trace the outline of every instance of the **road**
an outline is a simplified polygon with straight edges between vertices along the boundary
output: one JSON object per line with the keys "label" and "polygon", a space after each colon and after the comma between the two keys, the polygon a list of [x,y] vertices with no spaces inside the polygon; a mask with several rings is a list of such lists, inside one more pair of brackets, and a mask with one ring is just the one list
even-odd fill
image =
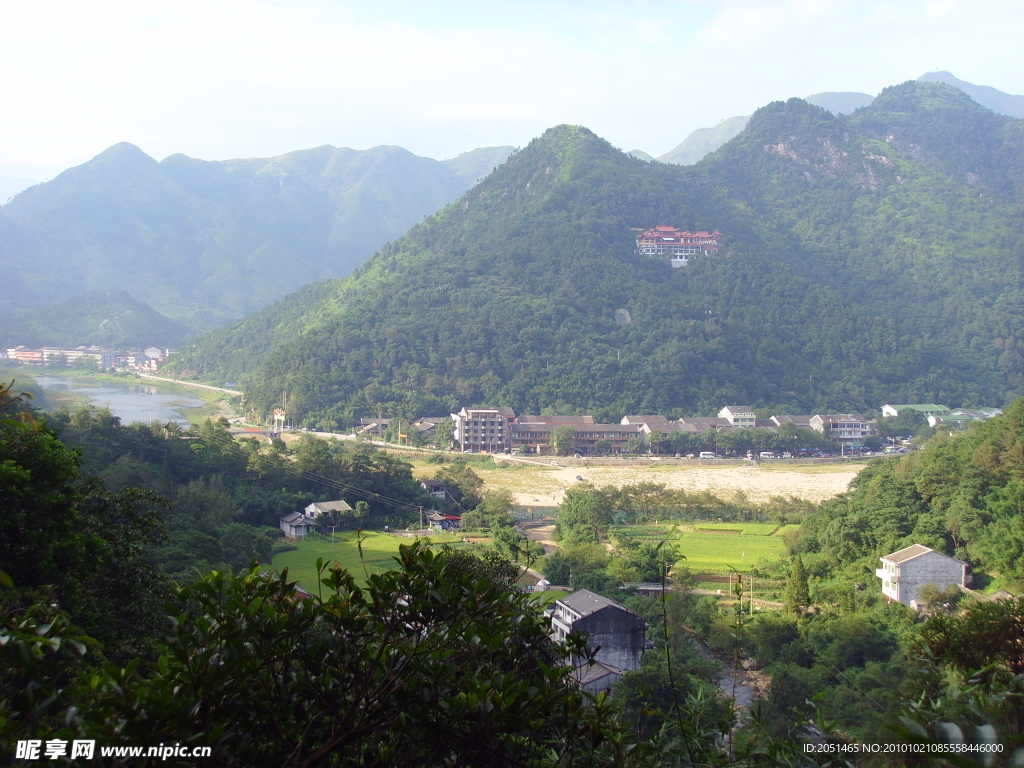
{"label": "road", "polygon": [[222,392],[234,395],[244,395],[243,391],[190,382],[182,381],[174,379],[147,374],[137,373],[139,377],[144,379],[165,382],[186,387]]}

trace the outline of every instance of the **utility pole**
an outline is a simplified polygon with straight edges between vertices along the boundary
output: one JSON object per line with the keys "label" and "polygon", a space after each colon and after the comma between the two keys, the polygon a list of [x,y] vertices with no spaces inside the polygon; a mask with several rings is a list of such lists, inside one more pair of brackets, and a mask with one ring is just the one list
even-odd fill
{"label": "utility pole", "polygon": [[422,506],[419,506],[419,510],[420,528],[421,532],[423,529],[423,510]]}

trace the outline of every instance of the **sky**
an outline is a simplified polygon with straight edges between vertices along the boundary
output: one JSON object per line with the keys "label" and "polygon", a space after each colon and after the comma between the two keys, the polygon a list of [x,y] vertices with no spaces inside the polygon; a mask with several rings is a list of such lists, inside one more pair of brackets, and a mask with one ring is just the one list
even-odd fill
{"label": "sky", "polygon": [[522,145],[559,123],[583,124],[625,151],[638,148],[656,156],[671,150],[694,129],[752,111],[771,101],[826,91],[856,91],[870,93],[941,68],[966,81],[1024,94],[1024,4],[1017,0],[635,0],[444,2],[293,0],[73,0],[4,1],[0,36],[0,176],[45,180],[123,140],[159,159],[178,152],[208,160],[269,156],[325,144],[363,149],[382,144],[400,145],[420,155],[444,159],[479,146]]}

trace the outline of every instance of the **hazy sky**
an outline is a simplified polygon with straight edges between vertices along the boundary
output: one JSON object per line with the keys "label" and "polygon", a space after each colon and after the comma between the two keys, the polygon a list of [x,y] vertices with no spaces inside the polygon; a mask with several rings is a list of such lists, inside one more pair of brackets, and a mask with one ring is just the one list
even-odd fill
{"label": "hazy sky", "polygon": [[325,144],[361,148],[396,143],[422,155],[445,159],[477,146],[522,145],[555,123],[582,123],[621,148],[663,154],[693,130],[736,114],[747,114],[771,100],[828,91],[872,92],[937,69],[951,70],[959,79],[1024,94],[1024,4],[1017,0],[729,0],[538,2],[425,2],[298,0],[148,0],[65,2],[4,0],[0,44],[0,176],[50,177],[120,141],[132,142],[157,159],[178,152],[205,159],[264,156]]}

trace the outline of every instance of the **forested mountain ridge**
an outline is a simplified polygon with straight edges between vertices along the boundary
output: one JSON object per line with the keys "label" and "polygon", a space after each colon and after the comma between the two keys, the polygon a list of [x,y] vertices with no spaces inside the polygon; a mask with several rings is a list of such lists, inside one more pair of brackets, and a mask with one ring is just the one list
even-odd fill
{"label": "forested mountain ridge", "polygon": [[[585,129],[563,125],[548,131],[459,200],[388,246],[349,279],[326,284],[278,303],[282,327],[262,313],[213,335],[182,355],[177,370],[212,376],[249,374],[246,387],[258,408],[268,408],[288,390],[292,414],[325,427],[380,409],[423,414],[470,402],[585,410],[607,417],[629,412],[712,412],[729,400],[799,412],[821,409],[865,409],[887,400],[1001,404],[1024,383],[1024,356],[1016,335],[1024,319],[1023,251],[1017,178],[1020,121],[993,115],[947,85],[910,82],[887,90],[853,117],[836,116],[796,99],[759,109],[742,134],[694,167],[650,165],[621,153]],[[635,228],[659,224],[722,230],[725,246],[721,255],[696,258],[683,270],[635,253]],[[616,325],[617,308],[628,309],[632,323]],[[267,330],[276,338],[273,351],[256,337]]]}
{"label": "forested mountain ridge", "polygon": [[48,182],[25,190],[0,210],[0,257],[11,276],[11,287],[0,288],[0,309],[31,309],[88,290],[126,289],[169,316],[189,316],[207,326],[235,319],[265,306],[308,282],[348,274],[385,242],[457,197],[507,156],[511,147],[482,148],[443,162],[415,155],[399,147],[382,146],[363,151],[325,146],[270,158],[208,162],[177,154],[158,162],[131,144],[121,143]]}
{"label": "forested mountain ridge", "polygon": [[0,332],[0,345],[6,346],[23,345],[31,347],[49,345],[65,347],[84,345],[96,345],[118,349],[143,348],[150,346],[177,346],[193,336],[194,330],[178,322],[165,317],[146,304],[135,299],[126,291],[92,291],[76,295],[64,301],[35,310],[13,314],[4,319]]}

